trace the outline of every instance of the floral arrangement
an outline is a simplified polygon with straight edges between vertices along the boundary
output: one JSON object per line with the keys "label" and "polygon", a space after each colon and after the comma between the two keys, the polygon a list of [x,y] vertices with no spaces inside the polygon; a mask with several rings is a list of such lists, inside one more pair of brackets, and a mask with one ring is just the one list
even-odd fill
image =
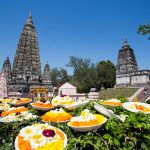
{"label": "floral arrangement", "polygon": [[69,123],[70,126],[91,126],[99,124],[104,122],[105,121],[105,117],[101,115],[97,114],[95,114],[89,113],[91,112],[87,109],[84,109],[81,114],[80,116],[72,117]]}
{"label": "floral arrangement", "polygon": [[136,109],[141,111],[144,112],[150,112],[150,108],[145,107],[142,105],[138,105],[137,104]]}
{"label": "floral arrangement", "polygon": [[2,98],[4,99],[0,99],[0,102],[5,103],[11,103],[12,101],[12,99],[8,98]]}
{"label": "floral arrangement", "polygon": [[[150,120],[150,115],[145,114],[141,112],[134,113],[125,109],[122,107],[110,107],[110,109],[114,111],[115,114],[120,115],[128,115],[124,123],[116,118],[109,118],[105,124],[100,128],[96,130],[89,132],[81,133],[83,132],[77,132],[73,130],[65,123],[54,123],[56,127],[67,133],[67,139],[68,137],[67,145],[64,150],[72,150],[76,149],[85,150],[108,150],[115,149],[117,150],[122,149],[126,150],[133,149],[144,150],[148,150],[150,146],[149,142]],[[0,129],[0,141],[1,145],[0,146],[0,150],[14,150],[16,147],[16,150],[27,150],[31,149],[31,146],[29,142],[30,140],[24,140],[22,136],[20,136],[20,130],[28,126],[28,127],[34,124],[35,124],[35,120],[27,121],[23,120],[25,121],[18,122],[14,122],[10,124],[6,124],[0,123],[1,128]],[[93,101],[91,101],[84,107],[87,109],[93,114],[96,114],[96,111],[93,106]],[[84,108],[82,106],[80,109],[76,109],[69,112],[74,116],[78,116],[83,112]],[[35,111],[30,106],[29,108],[31,112],[36,115],[39,115],[39,112]],[[19,142],[20,146],[18,148],[18,140],[16,140],[16,144],[14,146],[14,140],[15,138],[22,140]],[[51,147],[45,148],[47,150],[50,148],[50,150],[52,150],[56,148]],[[18,137],[15,135],[19,133]],[[59,146],[58,149],[60,147],[60,143],[59,142]],[[45,129],[42,129],[42,133],[43,131]],[[51,132],[49,131],[48,131],[49,134]],[[47,130],[45,131],[47,134]],[[41,147],[38,148],[41,149]]]}
{"label": "floral arrangement", "polygon": [[123,103],[123,107],[128,110],[132,112],[139,112],[140,111],[144,113],[150,114],[150,105],[145,103],[139,102],[126,102],[128,103]]}
{"label": "floral arrangement", "polygon": [[67,138],[65,134],[59,129],[55,127],[51,126],[47,124],[33,124],[35,125],[28,126],[20,130],[19,134],[16,139],[15,143],[15,147],[19,150],[49,150],[47,149],[54,150],[63,150],[64,148],[67,144]]}
{"label": "floral arrangement", "polygon": [[32,106],[41,107],[52,108],[53,106],[49,101],[43,100],[39,100],[41,101],[37,101],[31,105],[34,105]]}
{"label": "floral arrangement", "polygon": [[16,100],[15,98],[12,102],[12,104],[16,104],[27,103],[31,101],[31,99],[29,98],[20,98],[22,99],[18,98]]}
{"label": "floral arrangement", "polygon": [[70,120],[72,116],[68,113],[66,112],[61,108],[60,109],[52,110],[48,112],[41,117],[42,119],[42,121],[47,122],[64,122]]}
{"label": "floral arrangement", "polygon": [[69,105],[74,103],[75,102],[71,97],[67,96],[56,96],[56,97],[52,99],[52,103],[54,106],[61,105]]}
{"label": "floral arrangement", "polygon": [[1,102],[0,105],[0,111],[4,111],[3,110],[5,111],[9,109],[10,107],[6,102],[4,103]]}
{"label": "floral arrangement", "polygon": [[117,106],[121,106],[122,104],[120,100],[114,99],[109,99],[111,100],[106,100],[102,102],[101,103],[101,104],[108,105]]}
{"label": "floral arrangement", "polygon": [[24,107],[19,107],[15,108],[17,107],[13,107],[8,110],[2,112],[1,117],[4,117],[10,114],[15,113],[20,113],[24,111],[28,111],[28,109]]}
{"label": "floral arrangement", "polygon": [[0,119],[1,122],[8,122],[21,121],[25,120],[36,119],[37,117],[38,116],[31,114],[33,113],[29,113],[28,111],[24,111],[22,112],[18,113],[20,112],[12,113]]}

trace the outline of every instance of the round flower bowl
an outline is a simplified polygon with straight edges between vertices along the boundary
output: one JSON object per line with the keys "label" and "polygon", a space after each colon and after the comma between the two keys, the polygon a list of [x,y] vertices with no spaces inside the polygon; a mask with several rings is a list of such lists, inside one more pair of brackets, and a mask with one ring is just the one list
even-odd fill
{"label": "round flower bowl", "polygon": [[83,107],[87,105],[88,102],[89,104],[89,100],[86,100],[82,102],[76,102],[70,105],[64,105],[64,106],[66,109],[70,110],[79,109],[77,108]]}
{"label": "round flower bowl", "polygon": [[54,107],[44,107],[34,106],[32,102],[31,106],[33,106],[31,107],[37,110],[44,111],[48,111],[52,109]]}
{"label": "round flower bowl", "polygon": [[9,124],[14,122],[16,121],[6,121],[2,119],[4,118],[0,118],[0,122],[5,124]]}
{"label": "round flower bowl", "polygon": [[101,101],[101,104],[105,106],[115,107],[120,106],[122,106],[122,104],[120,100],[116,99],[111,99],[109,100]]}
{"label": "round flower bowl", "polygon": [[[70,121],[71,120],[66,120],[62,121],[53,121],[53,123],[66,123]],[[42,119],[42,122],[46,123],[50,123],[52,121],[43,121]]]}
{"label": "round flower bowl", "polygon": [[96,130],[101,127],[105,122],[106,124],[107,118],[106,119],[105,117],[104,122],[94,125],[90,126],[71,126],[69,121],[68,123],[66,124],[74,130],[80,132],[87,132]]}
{"label": "round flower bowl", "polygon": [[[18,135],[15,140],[15,150],[22,150],[20,149],[19,149],[17,145],[18,145]],[[64,143],[64,149],[67,145],[67,138],[66,134],[64,134],[65,138]]]}
{"label": "round flower bowl", "polygon": [[13,106],[21,106],[31,103],[33,101],[28,101],[28,102],[16,103],[9,103]]}
{"label": "round flower bowl", "polygon": [[[65,133],[61,130],[58,128],[57,129],[60,133],[64,135],[64,147],[63,147],[64,149],[67,145],[67,137]],[[17,136],[14,143],[15,149],[16,150],[21,150],[18,146],[18,136]],[[52,125],[51,127],[53,127]],[[54,128],[56,128],[55,126]],[[32,149],[31,148],[31,150],[32,150]]]}

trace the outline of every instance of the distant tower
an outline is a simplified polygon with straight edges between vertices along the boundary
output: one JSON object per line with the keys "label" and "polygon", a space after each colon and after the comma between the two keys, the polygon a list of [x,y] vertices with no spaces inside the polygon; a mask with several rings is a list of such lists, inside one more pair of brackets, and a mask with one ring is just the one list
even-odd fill
{"label": "distant tower", "polygon": [[128,44],[126,39],[125,39],[122,47],[119,51],[118,58],[117,67],[116,74],[125,74],[133,72],[138,70],[138,68],[136,58],[134,54],[134,52],[132,48],[130,48],[130,46]]}
{"label": "distant tower", "polygon": [[31,12],[25,24],[19,40],[19,41],[15,56],[12,69],[12,84],[16,85],[17,84],[38,84],[39,82],[39,78],[41,78],[41,67],[39,49],[37,35],[35,28],[33,24],[32,17]]}
{"label": "distant tower", "polygon": [[43,84],[46,86],[48,86],[48,91],[51,92],[52,92],[52,88],[51,79],[51,74],[50,67],[48,63],[48,61],[44,68],[42,79]]}
{"label": "distant tower", "polygon": [[3,73],[6,77],[6,81],[7,83],[11,82],[11,66],[10,61],[8,56],[4,62],[3,66],[2,67],[2,75]]}

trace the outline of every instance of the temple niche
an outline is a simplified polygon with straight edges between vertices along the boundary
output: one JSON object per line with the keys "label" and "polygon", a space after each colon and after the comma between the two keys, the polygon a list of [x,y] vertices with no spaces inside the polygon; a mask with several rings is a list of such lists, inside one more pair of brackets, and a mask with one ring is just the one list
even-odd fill
{"label": "temple niche", "polygon": [[119,86],[149,86],[150,84],[150,70],[138,70],[138,66],[137,64],[136,57],[135,57],[133,49],[129,47],[127,40],[125,39],[122,47],[119,51],[117,64],[116,71],[116,85]]}
{"label": "temple niche", "polygon": [[51,77],[46,74],[50,74],[50,69],[44,70],[44,75],[42,78],[41,66],[40,57],[40,53],[38,41],[37,34],[35,27],[33,24],[33,22],[32,17],[31,12],[24,26],[20,36],[13,63],[12,68],[10,63],[9,58],[6,59],[3,65],[2,69],[2,73],[4,73],[6,77],[7,81],[8,91],[11,92],[17,92],[19,91],[23,93],[24,92],[29,92],[31,86],[37,86],[41,85],[51,87]]}

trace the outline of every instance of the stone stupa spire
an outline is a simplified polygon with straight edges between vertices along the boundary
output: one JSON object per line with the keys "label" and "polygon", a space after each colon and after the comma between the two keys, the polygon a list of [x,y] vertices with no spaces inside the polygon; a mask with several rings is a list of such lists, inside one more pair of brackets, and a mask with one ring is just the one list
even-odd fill
{"label": "stone stupa spire", "polygon": [[40,58],[39,47],[38,43],[37,34],[35,28],[33,24],[32,17],[31,12],[25,24],[19,40],[18,45],[15,56],[13,64],[12,73],[12,80],[14,84],[25,83],[23,84],[34,83],[39,83],[39,77],[41,77],[41,67]]}
{"label": "stone stupa spire", "polygon": [[138,66],[137,64],[136,57],[135,57],[133,49],[131,48],[130,47],[126,39],[125,38],[123,44],[122,48],[119,51],[118,56],[117,67],[116,74],[127,74],[138,70]]}

